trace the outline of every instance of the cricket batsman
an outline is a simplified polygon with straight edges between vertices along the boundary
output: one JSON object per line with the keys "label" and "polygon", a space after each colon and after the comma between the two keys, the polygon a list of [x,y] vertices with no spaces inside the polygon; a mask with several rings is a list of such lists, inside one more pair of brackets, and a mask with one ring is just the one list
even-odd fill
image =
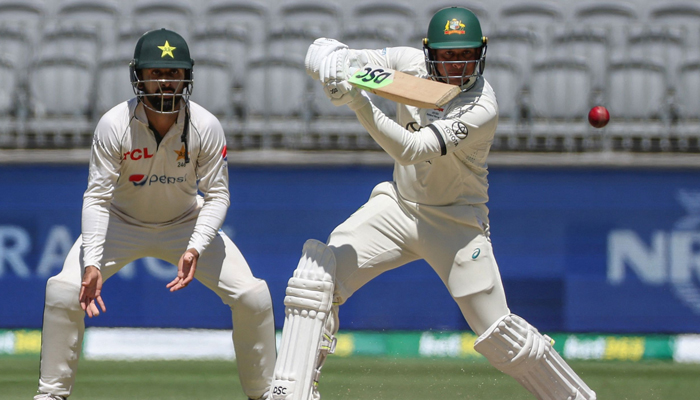
{"label": "cricket batsman", "polygon": [[[418,259],[426,260],[442,280],[471,328],[479,336],[474,347],[498,369],[514,378],[537,398],[544,400],[595,400],[596,395],[553,349],[552,340],[509,309],[489,236],[487,158],[498,122],[498,105],[492,88],[483,76],[487,43],[476,16],[468,8],[452,7],[440,10],[431,19],[422,50],[407,47],[387,48],[380,50],[353,50],[333,39],[319,38],[309,48],[306,58],[307,73],[321,82],[333,105],[350,107],[369,134],[394,160],[393,181],[380,183],[373,190],[368,201],[331,233],[326,243],[310,240],[305,243],[297,269],[289,281],[285,299],[286,315],[271,391],[274,400],[307,400],[319,398],[318,385],[321,369],[328,354],[334,351],[338,326],[338,308],[361,287],[382,273]],[[353,72],[368,64],[392,69],[413,75],[459,86],[462,92],[441,109],[424,109],[398,104],[396,121],[389,119],[364,94],[346,82]]]}
{"label": "cricket batsman", "polygon": [[47,281],[43,324],[40,375],[36,400],[65,400],[73,390],[85,328],[84,316],[93,317],[107,310],[101,292],[103,283],[128,263],[144,257],[156,257],[178,266],[177,276],[165,286],[172,292],[183,289],[195,278],[217,294],[232,310],[233,342],[243,391],[249,399],[267,398],[276,357],[275,332],[271,297],[266,282],[255,277],[236,245],[220,230],[230,203],[226,143],[222,126],[215,116],[189,99],[193,84],[193,62],[187,43],[180,35],[170,30],[161,29],[145,33],[137,42],[130,68],[131,81],[136,97],[115,106],[102,117],[96,127],[92,145],[87,189],[84,194],[82,213],[82,232],[67,256],[62,271]]}

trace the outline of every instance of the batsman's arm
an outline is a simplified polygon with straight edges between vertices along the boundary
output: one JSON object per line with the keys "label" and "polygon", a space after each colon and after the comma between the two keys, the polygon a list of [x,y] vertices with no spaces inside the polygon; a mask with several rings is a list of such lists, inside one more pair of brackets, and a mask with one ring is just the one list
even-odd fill
{"label": "batsman's arm", "polygon": [[458,113],[455,117],[436,121],[418,131],[412,132],[407,130],[389,118],[367,99],[359,105],[357,101],[349,105],[355,112],[359,121],[372,137],[390,156],[400,164],[407,165],[429,160],[433,158],[446,155],[458,149],[472,146],[478,143],[492,140],[498,115],[493,111],[480,105],[463,106],[462,114]]}
{"label": "batsman's arm", "polygon": [[388,117],[378,108],[363,96],[364,101],[360,102],[356,100],[350,107],[355,111],[359,121],[376,142],[396,161],[402,165],[410,165],[429,160],[442,155],[441,143],[433,132],[429,128],[424,128],[416,132],[410,132]]}

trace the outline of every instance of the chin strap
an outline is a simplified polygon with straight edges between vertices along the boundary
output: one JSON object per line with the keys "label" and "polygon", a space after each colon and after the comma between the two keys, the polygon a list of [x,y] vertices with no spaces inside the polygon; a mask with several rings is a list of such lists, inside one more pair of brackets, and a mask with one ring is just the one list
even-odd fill
{"label": "chin strap", "polygon": [[468,78],[464,84],[460,86],[461,91],[464,92],[470,90],[476,84],[480,77],[480,75],[478,76],[472,76]]}
{"label": "chin strap", "polygon": [[183,131],[181,136],[181,140],[184,144],[184,150],[185,164],[190,163],[188,148],[188,135],[190,122],[190,118],[189,105],[185,102],[185,115]]}

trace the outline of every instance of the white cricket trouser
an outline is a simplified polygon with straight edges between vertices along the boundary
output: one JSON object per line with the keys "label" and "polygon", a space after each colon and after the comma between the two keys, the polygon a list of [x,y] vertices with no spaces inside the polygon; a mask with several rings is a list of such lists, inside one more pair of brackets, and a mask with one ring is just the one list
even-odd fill
{"label": "white cricket trouser", "polygon": [[[268,390],[271,383],[276,356],[274,320],[271,297],[266,282],[253,276],[246,261],[236,246],[223,232],[219,233],[198,260],[195,278],[217,294],[232,310],[234,350],[236,354],[240,381],[246,395],[251,398],[259,398]],[[85,328],[84,313],[79,304],[79,292],[82,280],[83,263],[80,237],[72,247],[59,274],[49,279],[47,284],[43,326],[39,391],[62,396],[70,395],[73,387]],[[127,224],[112,214],[104,248],[104,262],[101,271],[104,282],[129,262],[145,257],[155,257],[176,265],[186,248],[195,223],[194,219],[177,225],[155,228],[146,228]],[[104,292],[109,293],[107,282]]]}
{"label": "white cricket trouser", "polygon": [[[400,199],[393,183],[383,182],[375,187],[367,203],[334,230],[329,237],[328,244],[336,257],[336,280],[335,299],[340,305],[366,283],[382,273],[418,259],[424,259],[433,268],[450,292],[472,330],[478,335],[482,334],[497,320],[509,312],[497,264],[494,257],[491,244],[485,233],[487,217],[482,210],[471,206],[423,206]],[[428,295],[423,293],[412,294],[405,295]]]}

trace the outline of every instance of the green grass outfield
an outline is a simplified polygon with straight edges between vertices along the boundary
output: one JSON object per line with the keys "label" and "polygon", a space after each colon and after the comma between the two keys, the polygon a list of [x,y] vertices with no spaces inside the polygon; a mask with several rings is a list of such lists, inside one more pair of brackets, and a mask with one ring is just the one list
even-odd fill
{"label": "green grass outfield", "polygon": [[[483,361],[469,361],[450,359],[394,359],[382,357],[352,357],[346,358],[331,356],[324,368],[320,387],[323,400],[343,399],[374,400],[418,400],[447,399],[516,400],[535,399],[511,378],[504,375]],[[84,361],[80,365],[75,391],[69,400],[146,400],[167,399],[236,400],[245,398],[241,391],[234,363],[223,361],[142,361],[136,362]],[[648,399],[679,400],[700,399],[700,364],[679,364],[666,361],[623,362],[617,361],[580,361],[571,364],[574,368],[598,394],[598,400],[644,400]],[[0,400],[27,400],[32,398],[38,377],[38,357],[0,357]]]}

